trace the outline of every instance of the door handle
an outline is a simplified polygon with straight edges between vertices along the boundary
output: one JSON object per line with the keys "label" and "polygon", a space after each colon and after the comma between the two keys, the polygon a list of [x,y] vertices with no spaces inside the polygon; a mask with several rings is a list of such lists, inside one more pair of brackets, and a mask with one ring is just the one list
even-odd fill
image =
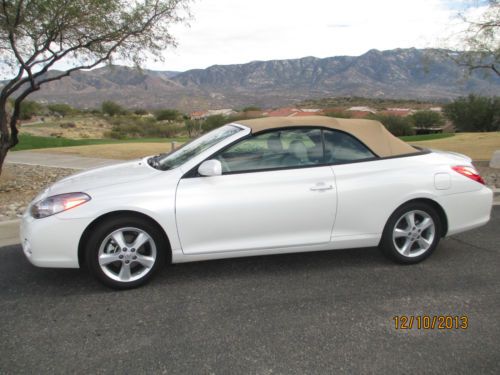
{"label": "door handle", "polygon": [[332,185],[327,185],[323,183],[319,183],[321,184],[317,184],[309,189],[312,191],[321,191],[334,189]]}

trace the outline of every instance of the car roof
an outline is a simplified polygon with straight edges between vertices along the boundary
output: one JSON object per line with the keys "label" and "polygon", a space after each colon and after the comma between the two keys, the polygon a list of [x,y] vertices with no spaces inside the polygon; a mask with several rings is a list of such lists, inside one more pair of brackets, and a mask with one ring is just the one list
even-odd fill
{"label": "car roof", "polygon": [[350,134],[362,142],[380,157],[387,157],[410,154],[419,152],[419,150],[411,146],[393,135],[387,130],[383,124],[378,121],[362,119],[342,119],[323,116],[308,116],[299,118],[291,117],[271,117],[237,121],[235,123],[250,128],[252,134],[258,133],[273,129],[296,127],[324,127],[342,131]]}

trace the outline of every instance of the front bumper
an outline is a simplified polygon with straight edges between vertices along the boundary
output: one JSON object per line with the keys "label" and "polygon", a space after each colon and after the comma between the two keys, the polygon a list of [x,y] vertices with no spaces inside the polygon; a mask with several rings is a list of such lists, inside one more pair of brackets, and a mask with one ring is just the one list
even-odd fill
{"label": "front bumper", "polygon": [[24,254],[32,264],[39,267],[62,268],[79,268],[78,253],[78,245],[82,234],[90,222],[89,219],[63,219],[59,218],[55,215],[41,219],[35,219],[27,213],[22,218],[20,230],[20,238]]}

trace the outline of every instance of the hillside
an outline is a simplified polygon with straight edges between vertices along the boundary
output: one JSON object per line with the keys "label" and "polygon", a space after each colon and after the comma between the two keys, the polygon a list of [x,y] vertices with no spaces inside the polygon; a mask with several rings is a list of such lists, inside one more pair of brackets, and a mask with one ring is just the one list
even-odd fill
{"label": "hillside", "polygon": [[79,107],[95,108],[104,100],[113,100],[130,107],[143,107],[147,108],[170,107],[187,110],[223,107],[239,107],[247,105],[256,105],[265,107],[291,104],[308,99],[337,96],[360,96],[364,97],[430,100],[448,100],[454,97],[471,93],[487,95],[500,95],[500,78],[478,72],[467,77],[462,69],[442,58],[430,57],[432,51],[413,49],[371,50],[360,56],[341,56],[325,58],[308,57],[289,60],[256,61],[245,64],[212,66],[206,69],[197,69],[184,72],[139,71],[121,66],[106,67],[84,72],[77,72],[66,78],[51,83],[32,96],[33,99],[55,102],[63,102]]}

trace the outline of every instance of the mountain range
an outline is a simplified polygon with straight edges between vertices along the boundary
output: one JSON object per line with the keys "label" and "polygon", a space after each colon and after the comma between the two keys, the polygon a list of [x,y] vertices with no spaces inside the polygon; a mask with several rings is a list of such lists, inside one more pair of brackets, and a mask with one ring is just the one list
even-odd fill
{"label": "mountain range", "polygon": [[409,48],[383,51],[371,50],[361,56],[340,56],[324,58],[306,57],[298,59],[261,61],[232,65],[216,65],[203,69],[196,69],[182,72],[142,70],[117,65],[86,71],[73,72],[70,76],[43,86],[41,90],[32,95],[30,99],[52,102],[67,103],[80,108],[96,108],[105,100],[112,100],[131,108],[175,108],[186,111],[213,108],[235,108],[251,105],[266,107],[289,105],[308,99],[337,96],[359,96],[363,97],[432,100],[446,101],[458,96],[474,93],[485,95],[500,95],[500,78],[484,72],[476,72],[469,74],[435,50]]}

